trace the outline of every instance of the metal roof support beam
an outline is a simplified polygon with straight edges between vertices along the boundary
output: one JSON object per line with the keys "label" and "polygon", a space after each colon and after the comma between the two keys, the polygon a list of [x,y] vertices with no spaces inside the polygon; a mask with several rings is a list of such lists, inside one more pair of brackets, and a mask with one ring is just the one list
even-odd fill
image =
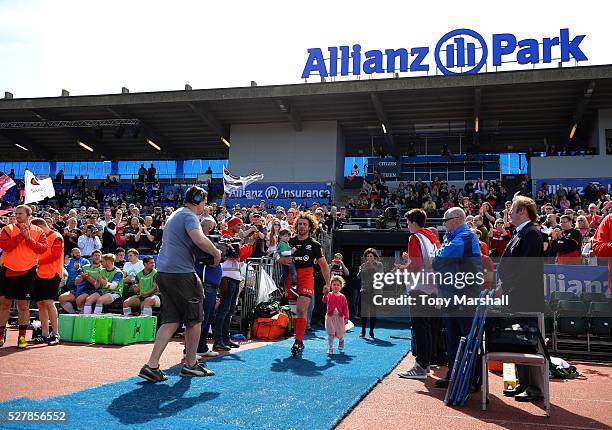
{"label": "metal roof support beam", "polygon": [[16,130],[0,130],[0,135],[9,140],[14,144],[18,144],[28,149],[31,153],[39,155],[42,158],[46,160],[50,160],[53,158],[51,152],[50,152],[42,147],[37,143],[33,141],[20,131]]}
{"label": "metal roof support beam", "polygon": [[[64,131],[78,141],[81,141],[86,144],[94,150],[94,153],[100,154],[104,158],[109,160],[113,159],[113,155],[104,149],[104,144],[92,134],[79,129],[65,128]],[[66,119],[45,110],[35,109],[37,110],[30,110],[30,112],[43,121],[62,121]]]}
{"label": "metal roof support beam", "polygon": [[[157,151],[171,158],[175,158],[178,157],[178,153],[172,149],[169,139],[165,135],[158,131],[148,123],[139,118],[141,131],[149,138],[162,147],[162,151]],[[118,118],[123,118],[126,114],[131,118],[136,116],[122,108],[112,107],[107,107],[107,109],[110,113]]]}
{"label": "metal roof support beam", "polygon": [[218,135],[220,139],[224,139],[229,140],[224,128],[220,122],[209,112],[200,106],[194,103],[187,103],[188,107],[200,118]]}
{"label": "metal roof support beam", "polygon": [[303,130],[302,122],[301,117],[297,109],[292,106],[285,100],[277,99],[276,102],[282,113],[288,118],[292,125],[295,131],[300,132]]}
{"label": "metal roof support beam", "polygon": [[385,111],[382,103],[378,94],[374,92],[370,92],[370,96],[379,120],[381,124],[381,129],[383,130],[385,141],[390,153],[397,158],[399,155],[397,148],[394,141],[392,128]]}

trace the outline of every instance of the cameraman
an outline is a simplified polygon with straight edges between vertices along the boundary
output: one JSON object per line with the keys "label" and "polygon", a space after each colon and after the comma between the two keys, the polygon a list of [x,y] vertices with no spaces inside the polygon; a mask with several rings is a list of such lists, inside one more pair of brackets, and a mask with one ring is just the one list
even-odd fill
{"label": "cameraman", "polygon": [[203,316],[203,287],[200,279],[195,272],[195,256],[192,250],[194,244],[203,251],[213,256],[215,265],[220,262],[221,253],[203,233],[198,218],[202,213],[206,203],[206,193],[203,189],[194,186],[189,188],[185,194],[185,202],[183,207],[173,212],[166,222],[163,235],[163,243],[157,261],[157,280],[163,305],[161,312],[162,324],[157,333],[155,344],[148,361],[140,371],[139,376],[151,382],[165,381],[167,377],[159,368],[159,360],[169,341],[181,324],[186,324],[185,339],[186,356],[180,375],[194,377],[211,376],[215,374],[197,362],[196,351],[200,339],[201,323]]}
{"label": "cameraman", "polygon": [[[209,328],[212,323],[218,288],[221,281],[223,270],[221,265],[207,266],[200,262],[196,262],[196,273],[202,277],[204,288],[204,317],[201,326],[201,333],[197,351],[197,355],[204,357],[214,357],[219,355],[219,353],[208,349],[207,343],[207,339]],[[216,221],[211,216],[203,218],[201,224],[202,230],[205,236],[209,236],[216,227]]]}
{"label": "cameraman", "polygon": [[102,246],[100,239],[96,233],[96,227],[90,224],[85,226],[84,232],[85,233],[78,238],[78,246],[84,258],[90,258],[94,250],[101,250]]}
{"label": "cameraman", "polygon": [[[243,280],[240,269],[240,262],[244,261],[252,255],[253,246],[258,236],[256,228],[252,227],[246,230],[248,243],[239,247],[239,258],[229,258],[221,264],[223,271],[219,290],[221,297],[220,303],[215,320],[214,329],[214,340],[213,351],[228,351],[232,348],[239,348],[238,344],[231,342],[230,337],[230,325],[231,317],[235,310],[239,289],[240,282]],[[233,217],[227,223],[227,230],[222,230],[221,235],[222,239],[230,239],[237,238],[244,222],[238,217]]]}

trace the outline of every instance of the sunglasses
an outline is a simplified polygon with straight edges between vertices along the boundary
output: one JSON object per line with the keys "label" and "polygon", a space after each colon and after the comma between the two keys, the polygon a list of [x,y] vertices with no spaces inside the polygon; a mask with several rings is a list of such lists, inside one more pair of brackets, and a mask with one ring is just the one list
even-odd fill
{"label": "sunglasses", "polygon": [[459,218],[460,217],[449,217],[451,218],[443,219],[443,223],[445,223],[451,220]]}

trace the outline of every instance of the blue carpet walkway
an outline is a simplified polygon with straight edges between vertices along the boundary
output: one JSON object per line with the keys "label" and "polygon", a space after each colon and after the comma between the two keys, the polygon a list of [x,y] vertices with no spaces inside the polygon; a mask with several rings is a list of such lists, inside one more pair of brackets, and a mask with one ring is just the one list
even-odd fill
{"label": "blue carpet walkway", "polygon": [[[232,429],[332,429],[374,386],[391,371],[410,349],[410,340],[394,339],[390,336],[409,336],[409,329],[380,328],[376,330],[377,339],[359,338],[356,328],[347,334],[345,353],[328,356],[326,333],[320,330],[305,339],[305,350],[301,359],[290,356],[291,339],[262,347],[221,357],[206,363],[217,375],[211,378],[181,378],[178,367],[169,371],[169,381],[157,384],[148,383],[139,378],[133,378],[45,400],[21,399],[0,403],[0,429],[23,429],[27,428],[88,429],[99,427],[106,429],[181,429],[212,428],[221,430]],[[67,410],[69,425],[31,425],[7,422],[2,413],[16,408],[38,410]],[[100,366],[120,365],[120,363],[100,363]]]}

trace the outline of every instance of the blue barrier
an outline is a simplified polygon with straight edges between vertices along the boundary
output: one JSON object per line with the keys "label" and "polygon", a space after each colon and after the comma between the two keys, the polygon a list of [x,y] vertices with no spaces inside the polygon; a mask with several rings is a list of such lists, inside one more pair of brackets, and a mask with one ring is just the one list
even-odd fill
{"label": "blue barrier", "polygon": [[544,264],[544,279],[545,299],[550,300],[551,293],[556,291],[561,292],[572,292],[579,296],[584,292],[604,293],[608,295],[608,268],[604,266],[566,265]]}

